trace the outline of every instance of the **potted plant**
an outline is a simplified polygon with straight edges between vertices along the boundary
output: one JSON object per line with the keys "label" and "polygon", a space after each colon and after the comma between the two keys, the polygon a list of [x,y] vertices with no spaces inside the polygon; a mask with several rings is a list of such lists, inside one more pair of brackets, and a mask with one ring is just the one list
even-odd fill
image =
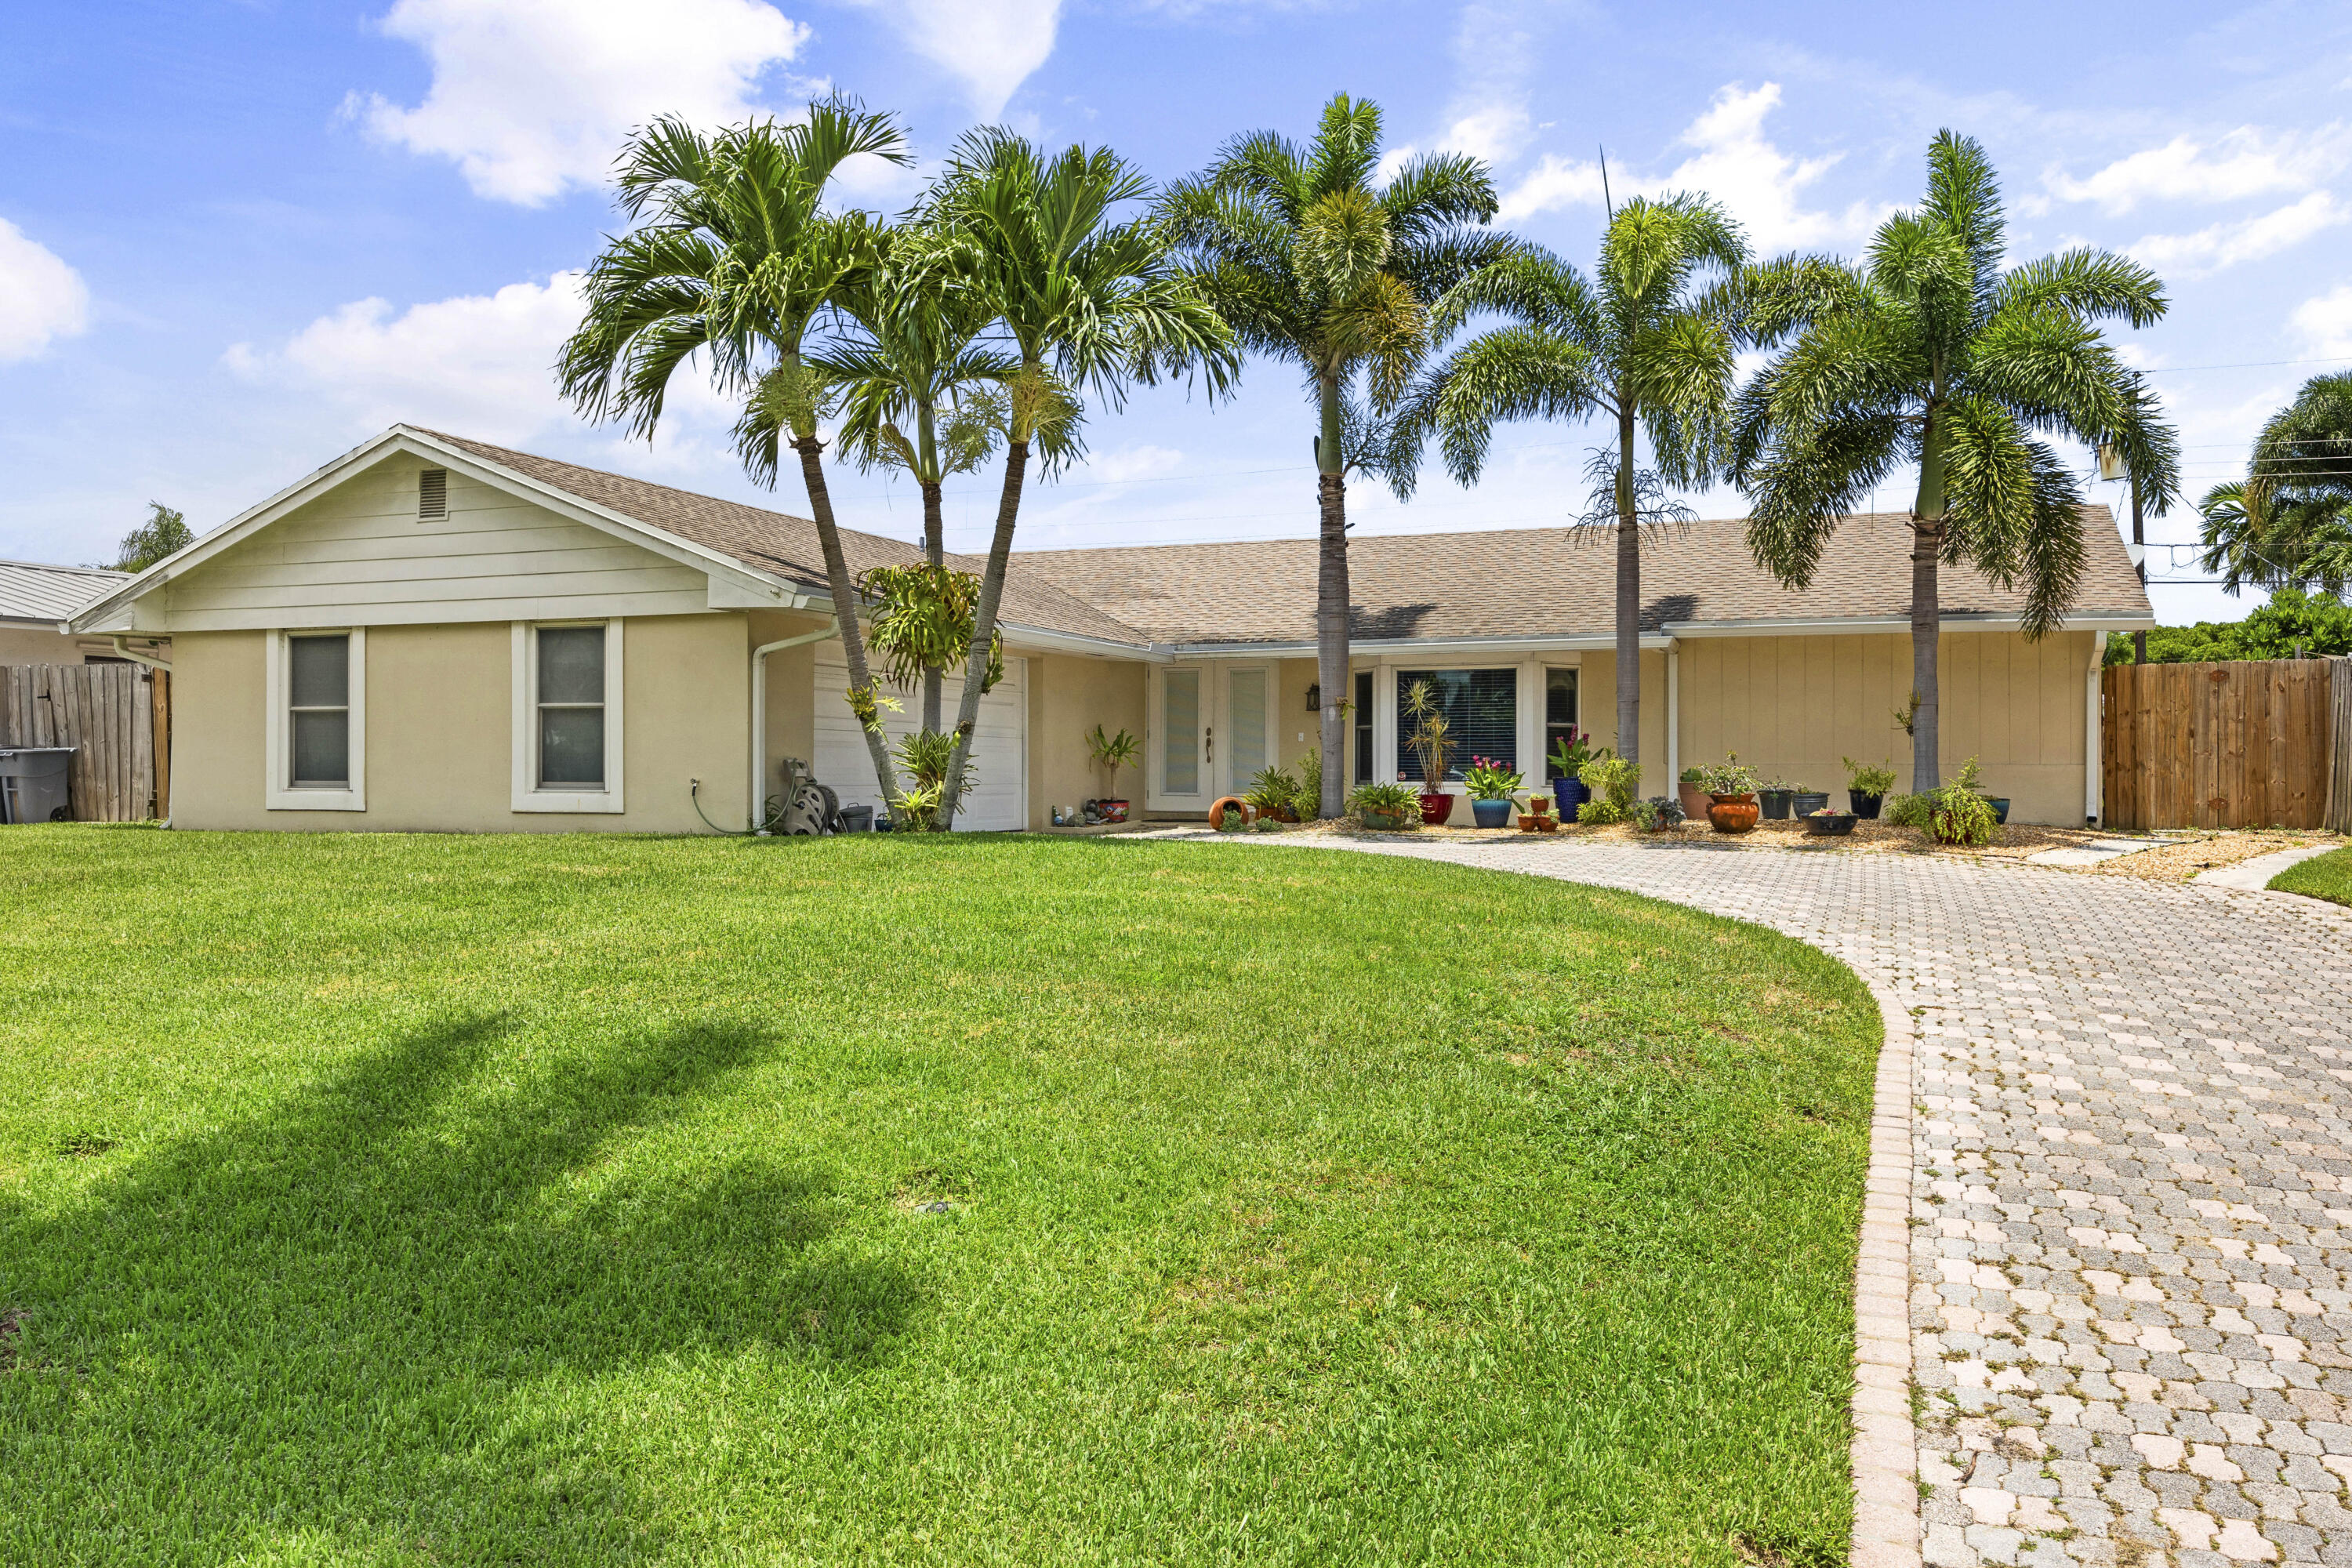
{"label": "potted plant", "polygon": [[1759,818],[1758,781],[1754,769],[1738,763],[1736,753],[1730,753],[1725,763],[1702,768],[1702,784],[1710,797],[1706,812],[1711,826],[1719,833],[1740,834],[1753,830]]}
{"label": "potted plant", "polygon": [[1268,766],[1257,774],[1242,798],[1262,817],[1277,822],[1296,822],[1299,820],[1300,786],[1298,780],[1286,771],[1276,766]]}
{"label": "potted plant", "polygon": [[1829,805],[1827,792],[1813,790],[1810,785],[1800,783],[1793,785],[1791,805],[1794,814],[1801,816],[1826,809]]}
{"label": "potted plant", "polygon": [[1783,780],[1777,779],[1769,783],[1759,784],[1755,792],[1759,797],[1761,817],[1772,820],[1790,819],[1795,787]]}
{"label": "potted plant", "polygon": [[1808,836],[1851,836],[1858,817],[1852,812],[1840,813],[1832,810],[1825,804],[1801,816]]}
{"label": "potted plant", "polygon": [[1349,810],[1364,827],[1391,831],[1402,828],[1418,805],[1414,793],[1402,783],[1366,783],[1357,786],[1349,798]]}
{"label": "potted plant", "polygon": [[1886,791],[1890,789],[1895,776],[1891,767],[1881,764],[1858,763],[1850,758],[1843,758],[1843,762],[1849,773],[1849,794],[1851,809],[1859,819],[1877,820]]}
{"label": "potted plant", "polygon": [[1589,786],[1582,782],[1581,773],[1587,763],[1612,755],[1610,749],[1591,747],[1590,732],[1570,727],[1565,739],[1555,742],[1549,761],[1552,776],[1550,781],[1562,817],[1570,817],[1591,796]]}
{"label": "potted plant", "polygon": [[1442,826],[1450,815],[1454,798],[1442,788],[1457,744],[1450,739],[1450,725],[1428,680],[1415,680],[1402,694],[1400,711],[1415,725],[1407,742],[1420,762],[1423,788],[1418,799],[1423,825]]}
{"label": "potted plant", "polygon": [[1649,833],[1670,831],[1680,826],[1685,819],[1684,808],[1678,800],[1664,796],[1656,796],[1639,803],[1633,808],[1633,821],[1640,831]]}
{"label": "potted plant", "polygon": [[1704,786],[1705,769],[1694,766],[1682,769],[1677,784],[1677,800],[1684,816],[1687,818],[1704,817],[1709,802],[1708,795]]}
{"label": "potted plant", "polygon": [[1107,772],[1106,798],[1096,802],[1100,819],[1107,823],[1122,823],[1127,820],[1129,802],[1116,795],[1117,773],[1122,768],[1135,765],[1139,754],[1139,742],[1125,728],[1108,736],[1099,722],[1087,738],[1092,763]]}
{"label": "potted plant", "polygon": [[1472,758],[1472,766],[1465,772],[1465,787],[1472,801],[1475,825],[1481,828],[1499,828],[1508,826],[1513,797],[1524,787],[1520,773],[1505,767],[1490,759],[1480,756]]}

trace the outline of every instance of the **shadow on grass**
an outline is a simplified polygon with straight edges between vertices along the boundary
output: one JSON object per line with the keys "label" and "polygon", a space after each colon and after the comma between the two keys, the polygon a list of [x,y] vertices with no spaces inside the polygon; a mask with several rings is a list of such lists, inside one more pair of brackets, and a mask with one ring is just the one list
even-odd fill
{"label": "shadow on grass", "polygon": [[146,1155],[67,1212],[0,1209],[0,1314],[12,1314],[11,1365],[0,1365],[0,1557],[35,1548],[61,1560],[206,1557],[230,1544],[378,1532],[423,1551],[494,1538],[518,1561],[656,1552],[657,1500],[639,1496],[591,1428],[611,1406],[593,1381],[656,1362],[690,1367],[782,1362],[842,1377],[887,1356],[919,1302],[909,1278],[827,1245],[845,1208],[825,1171],[657,1156],[681,1141],[648,1136],[695,1113],[772,1041],[744,1026],[696,1026],[605,1047],[526,1056],[499,1018],[471,1017],[423,1028],[257,1114]]}

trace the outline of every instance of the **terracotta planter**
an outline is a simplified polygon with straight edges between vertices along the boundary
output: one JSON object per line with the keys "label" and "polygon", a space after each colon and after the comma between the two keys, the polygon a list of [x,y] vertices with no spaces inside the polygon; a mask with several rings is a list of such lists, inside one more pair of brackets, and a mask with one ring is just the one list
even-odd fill
{"label": "terracotta planter", "polygon": [[1742,834],[1754,830],[1759,819],[1759,808],[1755,794],[1709,795],[1706,817],[1716,831],[1727,834]]}
{"label": "terracotta planter", "polygon": [[1710,802],[1709,794],[1695,784],[1684,783],[1678,784],[1678,798],[1686,820],[1696,821],[1705,817]]}
{"label": "terracotta planter", "polygon": [[[1210,826],[1217,830],[1223,831],[1247,827],[1256,818],[1255,809],[1236,796],[1227,796],[1219,798],[1210,808],[1207,815]],[[1239,817],[1233,829],[1228,829],[1223,819],[1229,811]]]}
{"label": "terracotta planter", "polygon": [[1423,824],[1433,826],[1443,826],[1447,820],[1453,807],[1454,796],[1443,792],[1423,793],[1418,796]]}

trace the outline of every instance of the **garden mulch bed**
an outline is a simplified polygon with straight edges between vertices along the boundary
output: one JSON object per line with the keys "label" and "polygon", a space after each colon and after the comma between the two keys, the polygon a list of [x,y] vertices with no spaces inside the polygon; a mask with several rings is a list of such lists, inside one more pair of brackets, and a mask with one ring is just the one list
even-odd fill
{"label": "garden mulch bed", "polygon": [[[1970,848],[1932,845],[1920,831],[1872,821],[1858,822],[1851,837],[1819,837],[1807,835],[1801,821],[1766,821],[1748,835],[1721,835],[1704,823],[1685,825],[1669,832],[1643,833],[1628,826],[1565,826],[1557,837],[1608,842],[1706,845],[1717,848],[1926,855],[1997,862],[2019,862],[2042,850],[2086,846],[2120,836],[2110,830],[2011,824],[1999,829],[1992,843]],[[2087,868],[2045,868],[2170,881],[2187,881],[2204,869],[2228,866],[2281,848],[2336,840],[2336,836],[2319,832],[2267,829],[2168,834],[2166,847],[2117,857]],[[1422,838],[1475,842],[1518,836],[1516,827],[1506,832],[1455,827],[1410,829]],[[1374,836],[1352,825],[1315,825],[1285,829],[1290,832]]]}

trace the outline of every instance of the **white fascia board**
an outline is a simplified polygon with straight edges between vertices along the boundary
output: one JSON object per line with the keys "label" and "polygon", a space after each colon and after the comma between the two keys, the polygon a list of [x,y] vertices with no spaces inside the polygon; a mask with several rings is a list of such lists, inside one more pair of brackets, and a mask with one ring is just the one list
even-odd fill
{"label": "white fascia board", "polygon": [[518,495],[555,512],[740,587],[762,606],[784,607],[798,594],[794,585],[728,557],[403,426],[394,426],[264,500],[87,606],[66,623],[77,631],[101,629],[108,616],[215,556],[341,482],[352,471],[396,450],[433,458],[478,480]]}
{"label": "white fascia board", "polygon": [[[1021,647],[1049,653],[1058,652],[1123,658],[1150,663],[1167,663],[1179,655],[1165,644],[1134,644],[1038,627],[1000,618],[998,628],[1007,647]],[[793,608],[805,608],[832,615],[835,603],[828,593],[810,593]]]}

